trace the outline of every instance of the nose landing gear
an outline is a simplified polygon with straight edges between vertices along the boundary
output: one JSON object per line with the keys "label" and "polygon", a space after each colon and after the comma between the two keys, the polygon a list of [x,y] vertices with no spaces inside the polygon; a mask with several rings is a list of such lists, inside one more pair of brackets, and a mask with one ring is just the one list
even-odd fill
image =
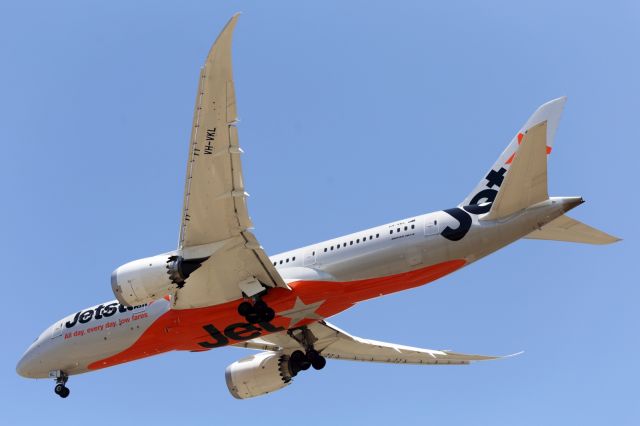
{"label": "nose landing gear", "polygon": [[50,376],[55,378],[56,384],[54,388],[54,393],[55,393],[62,398],[67,398],[70,394],[70,389],[65,386],[68,379],[68,375],[62,371],[58,370],[50,372]]}

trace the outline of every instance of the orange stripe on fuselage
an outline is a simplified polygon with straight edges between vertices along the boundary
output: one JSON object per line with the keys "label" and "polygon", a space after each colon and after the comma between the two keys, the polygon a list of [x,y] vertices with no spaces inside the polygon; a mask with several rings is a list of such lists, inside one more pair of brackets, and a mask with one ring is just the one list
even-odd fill
{"label": "orange stripe on fuselage", "polygon": [[[324,301],[315,312],[324,318],[329,317],[347,309],[357,302],[416,287],[436,280],[464,266],[466,262],[460,258],[408,272],[387,276],[342,282],[328,281],[298,281],[290,283],[291,291],[281,288],[272,288],[263,299],[278,313],[292,308],[297,298],[308,304]],[[113,356],[92,363],[88,366],[90,370],[103,368],[173,350],[201,351],[205,348],[198,344],[212,339],[203,326],[212,325],[221,332],[230,325],[246,323],[244,319],[237,312],[237,307],[241,300],[208,307],[183,310],[171,310],[160,316],[131,347]],[[271,328],[288,328],[291,322],[289,318],[277,316],[270,324]],[[263,327],[255,325],[262,336],[271,333]],[[315,321],[307,319],[292,325],[298,327]],[[242,341],[229,338],[228,344],[234,344]]]}

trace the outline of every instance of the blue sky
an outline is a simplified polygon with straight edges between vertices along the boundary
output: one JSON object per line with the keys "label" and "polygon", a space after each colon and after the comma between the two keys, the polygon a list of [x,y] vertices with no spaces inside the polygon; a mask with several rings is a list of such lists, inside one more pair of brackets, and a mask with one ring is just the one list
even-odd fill
{"label": "blue sky", "polygon": [[[296,421],[309,425],[363,421],[376,425],[394,422],[496,425],[583,424],[638,425],[639,292],[636,263],[638,252],[637,125],[640,108],[639,7],[637,2],[475,1],[468,2],[286,1],[1,2],[0,7],[0,138],[3,155],[2,259],[4,264],[3,349],[0,353],[0,406],[5,424],[40,424],[49,420],[106,425],[117,419],[159,424],[245,424]],[[177,240],[188,139],[199,68],[218,32],[235,11],[244,11],[235,33],[234,63],[244,169],[256,234],[270,255],[397,219],[455,206],[472,188],[537,105],[564,94],[569,98],[548,167],[551,195],[583,195],[587,201],[571,215],[625,239],[619,244],[604,247],[524,240],[431,285],[361,304],[331,320],[355,335],[417,346],[492,354],[527,351],[517,358],[465,367],[419,367],[330,361],[322,372],[301,375],[290,388],[266,397],[238,402],[228,395],[223,376],[224,367],[248,353],[232,347],[200,354],[174,353],[72,378],[70,399],[62,401],[52,393],[53,383],[18,378],[14,366],[25,348],[50,322],[83,308],[112,298],[109,272],[127,261],[173,249]]]}

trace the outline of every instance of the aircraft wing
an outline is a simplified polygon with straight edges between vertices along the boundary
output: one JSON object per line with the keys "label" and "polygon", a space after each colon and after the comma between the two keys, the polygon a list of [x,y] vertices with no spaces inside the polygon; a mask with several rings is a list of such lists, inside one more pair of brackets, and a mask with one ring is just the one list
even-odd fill
{"label": "aircraft wing", "polygon": [[238,285],[241,281],[255,279],[270,287],[287,287],[255,237],[249,230],[252,226],[248,213],[240,159],[242,152],[239,146],[236,124],[237,116],[231,60],[232,34],[239,15],[235,15],[227,24],[211,48],[200,75],[188,158],[178,252],[185,260],[196,266],[189,274],[184,285],[177,289],[174,295],[174,308],[182,309],[207,306],[240,298],[242,293]]}
{"label": "aircraft wing", "polygon": [[503,358],[499,356],[492,356],[465,354],[444,350],[435,350],[418,348],[364,339],[352,335],[324,321],[320,321],[307,326],[307,331],[300,329],[294,330],[290,333],[285,331],[272,334],[234,345],[234,346],[260,350],[281,351],[289,353],[302,348],[298,340],[302,338],[304,333],[310,333],[307,337],[313,341],[314,348],[320,352],[325,358],[369,362],[415,364],[442,365],[463,365],[475,361],[489,360]]}

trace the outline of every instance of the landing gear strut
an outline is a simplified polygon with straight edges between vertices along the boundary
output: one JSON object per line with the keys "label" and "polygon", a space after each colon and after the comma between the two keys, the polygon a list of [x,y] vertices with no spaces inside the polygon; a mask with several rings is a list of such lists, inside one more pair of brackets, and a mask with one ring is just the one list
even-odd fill
{"label": "landing gear strut", "polygon": [[275,317],[275,311],[266,304],[259,296],[256,301],[252,304],[248,301],[244,301],[239,305],[237,310],[240,315],[244,317],[248,323],[253,324],[272,321]]}
{"label": "landing gear strut", "polygon": [[308,370],[311,366],[316,370],[320,370],[324,368],[326,364],[326,359],[315,349],[313,345],[317,340],[315,337],[307,327],[302,327],[299,329],[288,331],[289,336],[296,340],[306,351],[298,350],[291,353],[289,360],[289,369],[292,377],[296,376],[300,371]]}
{"label": "landing gear strut", "polygon": [[49,374],[55,378],[56,384],[54,388],[54,393],[55,393],[62,398],[67,398],[70,393],[70,389],[65,386],[68,379],[68,375],[61,371],[55,371]]}

